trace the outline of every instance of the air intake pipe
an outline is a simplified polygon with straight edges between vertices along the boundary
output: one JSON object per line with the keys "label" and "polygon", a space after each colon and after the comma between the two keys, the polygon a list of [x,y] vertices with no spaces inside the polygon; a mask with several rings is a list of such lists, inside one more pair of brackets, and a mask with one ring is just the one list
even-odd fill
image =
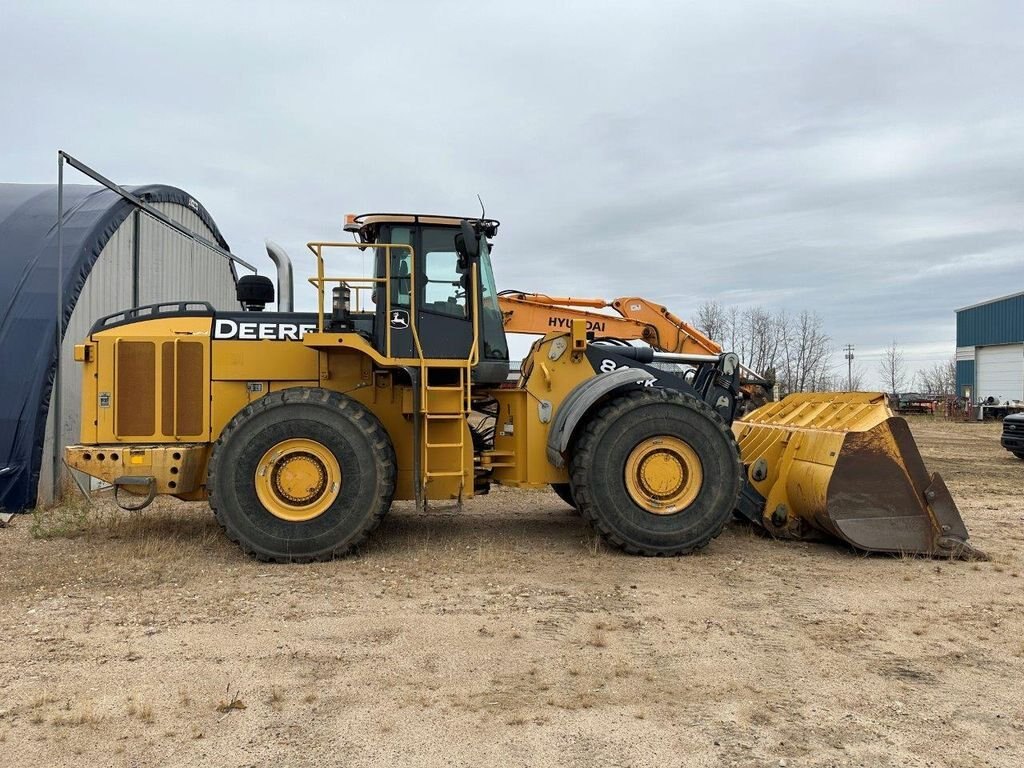
{"label": "air intake pipe", "polygon": [[294,299],[293,278],[293,270],[291,261],[286,251],[279,244],[266,239],[265,244],[268,255],[275,265],[277,272],[277,310],[281,312],[292,312]]}

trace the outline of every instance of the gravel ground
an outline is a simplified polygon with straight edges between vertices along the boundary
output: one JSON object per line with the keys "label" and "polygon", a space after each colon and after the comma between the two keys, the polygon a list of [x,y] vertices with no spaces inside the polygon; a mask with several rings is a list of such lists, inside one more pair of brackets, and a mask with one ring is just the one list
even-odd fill
{"label": "gravel ground", "polygon": [[998,426],[920,420],[911,423],[930,469],[944,474],[977,545],[992,554],[992,562],[970,563],[859,555],[828,545],[772,542],[735,523],[703,553],[679,559],[637,559],[607,550],[552,493],[498,490],[463,510],[420,514],[399,504],[358,556],[313,566],[267,566],[246,558],[222,536],[205,506],[163,501],[134,517],[115,512],[105,500],[91,510],[75,505],[24,518],[0,532],[0,765],[371,765],[1018,766],[1024,763],[1024,464],[998,448]]}

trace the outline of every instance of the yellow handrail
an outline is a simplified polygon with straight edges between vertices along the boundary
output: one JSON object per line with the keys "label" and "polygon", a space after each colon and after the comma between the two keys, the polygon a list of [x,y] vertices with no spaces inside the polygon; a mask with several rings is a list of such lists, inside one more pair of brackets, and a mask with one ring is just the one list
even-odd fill
{"label": "yellow handrail", "polygon": [[[415,253],[413,247],[406,244],[376,243],[372,244],[324,241],[307,242],[307,247],[317,259],[317,278],[309,278],[309,282],[317,287],[318,297],[318,332],[324,333],[324,292],[326,283],[334,282],[355,285],[357,290],[367,290],[377,284],[385,283],[385,310],[389,317],[391,310],[391,251],[395,248],[406,250],[409,254],[411,275],[415,275]],[[329,247],[363,249],[369,247],[385,249],[385,274],[384,278],[368,277],[337,277],[325,276],[323,250]],[[422,366],[424,358],[416,321],[416,290],[410,290],[410,324],[417,356]],[[385,330],[386,357],[392,357],[391,332],[390,321]]]}

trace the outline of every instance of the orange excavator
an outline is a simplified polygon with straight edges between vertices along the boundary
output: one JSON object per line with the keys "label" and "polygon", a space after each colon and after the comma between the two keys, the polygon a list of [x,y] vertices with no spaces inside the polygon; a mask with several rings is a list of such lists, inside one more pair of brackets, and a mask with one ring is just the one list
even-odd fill
{"label": "orange excavator", "polygon": [[[574,319],[584,319],[588,334],[597,339],[644,342],[658,352],[672,354],[720,355],[723,348],[699,330],[670,311],[664,306],[640,297],[622,297],[611,299],[549,296],[545,294],[503,290],[499,295],[498,300],[506,333],[544,334],[554,331],[569,331]],[[748,401],[746,411],[758,407],[769,400],[773,383],[741,365],[741,384]],[[616,314],[609,314],[600,310],[613,310]]]}

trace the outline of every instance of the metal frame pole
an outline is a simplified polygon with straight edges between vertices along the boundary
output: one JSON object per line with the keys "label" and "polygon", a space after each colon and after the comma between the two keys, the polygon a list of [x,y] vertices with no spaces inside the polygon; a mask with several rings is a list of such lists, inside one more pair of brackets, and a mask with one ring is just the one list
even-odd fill
{"label": "metal frame pole", "polygon": [[140,248],[141,226],[141,214],[140,209],[136,208],[133,212],[132,272],[131,276],[132,284],[132,307],[136,307],[140,306],[140,261],[141,257]]}
{"label": "metal frame pole", "polygon": [[233,263],[240,264],[253,272],[259,273],[255,266],[223,249],[219,246],[165,215],[157,209],[62,150],[58,150],[59,156],[62,160],[66,160],[72,167],[108,188],[136,207],[142,210],[165,225],[220,255]]}
{"label": "metal frame pole", "polygon": [[63,200],[64,155],[58,152],[57,228],[57,254],[55,343],[56,351],[56,360],[51,409],[53,429],[52,436],[53,445],[52,480],[53,486],[52,493],[55,501],[60,499],[60,473],[62,445],[62,410],[61,406],[63,319],[64,308],[63,291]]}

